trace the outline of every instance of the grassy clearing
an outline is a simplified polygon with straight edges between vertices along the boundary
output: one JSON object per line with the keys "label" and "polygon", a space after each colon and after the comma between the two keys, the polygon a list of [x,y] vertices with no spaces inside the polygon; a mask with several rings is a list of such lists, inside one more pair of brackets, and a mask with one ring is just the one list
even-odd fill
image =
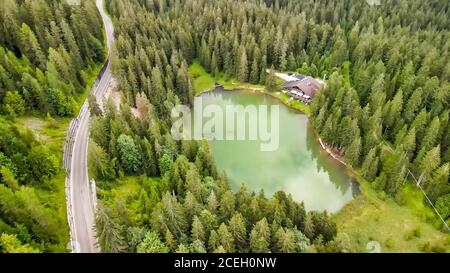
{"label": "grassy clearing", "polygon": [[70,118],[57,118],[53,119],[39,118],[32,116],[25,117],[16,118],[16,124],[19,130],[29,129],[33,132],[37,139],[47,146],[61,162],[59,171],[50,181],[46,183],[44,187],[34,187],[35,190],[40,199],[45,201],[48,207],[52,209],[55,213],[54,217],[56,217],[61,225],[58,230],[58,234],[61,244],[53,251],[60,252],[66,251],[66,245],[69,241],[69,229],[67,221],[67,217],[65,193],[65,181],[66,173],[62,167],[63,145],[65,140],[66,130],[70,121]]}
{"label": "grassy clearing", "polygon": [[140,181],[139,177],[133,176],[126,176],[126,177],[112,181],[97,181],[98,190],[97,193],[99,200],[109,205],[107,206],[114,207],[121,206],[121,208],[126,210],[132,225],[138,221],[137,213],[138,203],[138,197],[140,193],[141,186],[139,182]]}
{"label": "grassy clearing", "polygon": [[305,114],[309,117],[310,117],[310,106],[293,99],[287,95],[281,92],[270,92],[266,91],[265,93],[270,95],[278,99],[284,104],[289,107],[299,111]]}
{"label": "grassy clearing", "polygon": [[126,209],[131,225],[135,225],[142,220],[139,214],[139,197],[143,188],[160,183],[160,178],[151,178],[143,176],[125,176],[125,177],[111,181],[97,181],[97,185],[99,189],[97,192],[99,199],[108,206],[117,208],[117,210]]}
{"label": "grassy clearing", "polygon": [[112,201],[116,200],[132,200],[137,199],[136,197],[139,193],[140,186],[139,179],[141,178],[134,176],[126,176],[126,177],[118,179],[114,181],[97,181],[97,184],[99,187],[98,195],[100,196],[102,200],[114,202]]}
{"label": "grassy clearing", "polygon": [[[189,68],[189,75],[193,80],[193,84],[194,90],[196,95],[209,91],[213,89],[216,83],[221,84],[225,90],[235,90],[237,89],[242,90],[257,91],[265,93],[280,100],[283,103],[289,107],[295,109],[304,113],[309,116],[310,114],[310,106],[295,100],[291,100],[291,98],[285,94],[281,92],[270,92],[266,90],[264,85],[260,85],[240,82],[234,78],[230,78],[226,79],[222,72],[220,77],[216,79],[204,69],[202,65],[198,61],[194,61],[194,62]],[[284,82],[280,79],[276,78],[278,86]]]}
{"label": "grassy clearing", "polygon": [[264,88],[264,86],[256,84],[246,83],[241,82],[234,78],[229,78],[224,75],[224,73],[220,73],[219,77],[217,78],[214,77],[204,69],[204,68],[198,61],[194,61],[190,66],[188,71],[190,76],[193,81],[193,85],[194,91],[196,95],[205,92],[209,91],[213,89],[216,83],[221,84],[225,89],[232,90],[240,89],[247,90],[245,89],[251,90]]}
{"label": "grassy clearing", "polygon": [[202,92],[208,91],[213,89],[215,84],[215,79],[208,73],[206,71],[200,64],[198,61],[194,61],[194,63],[190,66],[188,71],[190,76],[193,81],[193,86],[195,94],[198,94]]}
{"label": "grassy clearing", "polygon": [[382,252],[446,252],[450,251],[450,235],[435,228],[439,223],[433,212],[429,207],[425,206],[424,198],[420,191],[411,184],[405,186],[397,196],[396,200],[387,196],[383,193],[377,193],[371,186],[369,182],[359,179],[362,194],[348,204],[337,213],[333,217],[338,226],[338,240],[345,243],[349,251],[367,252],[367,243],[371,241],[376,241],[380,243]]}

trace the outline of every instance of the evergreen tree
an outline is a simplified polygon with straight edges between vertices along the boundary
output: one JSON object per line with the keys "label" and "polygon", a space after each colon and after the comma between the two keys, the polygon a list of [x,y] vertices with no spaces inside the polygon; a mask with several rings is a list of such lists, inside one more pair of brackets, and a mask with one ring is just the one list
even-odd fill
{"label": "evergreen tree", "polygon": [[122,234],[122,227],[113,219],[112,214],[109,208],[98,204],[97,208],[95,224],[96,230],[96,236],[102,251],[108,253],[116,253],[123,252],[126,248],[126,243],[124,238]]}
{"label": "evergreen tree", "polygon": [[346,152],[345,157],[349,164],[354,167],[358,167],[360,163],[361,149],[361,139],[360,137],[356,137],[352,142],[350,146]]}
{"label": "evergreen tree", "polygon": [[274,67],[272,66],[269,71],[269,74],[266,80],[266,87],[267,87],[269,91],[274,91],[276,88],[275,74]]}
{"label": "evergreen tree", "polygon": [[143,241],[138,245],[137,250],[138,253],[167,253],[169,252],[169,248],[161,241],[158,235],[154,232],[151,232],[147,233]]}
{"label": "evergreen tree", "polygon": [[262,219],[256,223],[251,231],[250,236],[250,248],[253,253],[265,253],[269,252],[270,236],[270,229],[268,224],[266,218]]}
{"label": "evergreen tree", "polygon": [[228,228],[230,232],[233,237],[238,252],[246,252],[247,232],[245,221],[241,213],[235,213],[231,219],[229,221]]}
{"label": "evergreen tree", "polygon": [[217,230],[219,244],[222,246],[227,253],[232,253],[235,251],[234,238],[230,232],[229,231],[227,225],[226,226],[223,222],[219,227],[218,232]]}
{"label": "evergreen tree", "polygon": [[276,251],[282,253],[291,253],[296,252],[297,247],[296,242],[296,238],[295,233],[291,230],[286,230],[286,231],[281,227],[280,227],[275,234],[274,238],[276,243],[275,242]]}
{"label": "evergreen tree", "polygon": [[205,235],[205,231],[203,226],[200,220],[197,216],[194,216],[192,226],[192,232],[191,230],[192,238],[195,240],[199,240],[203,242],[204,242],[206,238]]}
{"label": "evergreen tree", "polygon": [[118,149],[120,154],[121,163],[123,166],[126,172],[131,174],[139,172],[142,166],[142,155],[138,149],[134,141],[130,136],[122,134],[117,140]]}
{"label": "evergreen tree", "polygon": [[365,179],[369,181],[373,181],[375,179],[378,169],[379,159],[377,155],[377,148],[375,147],[371,149],[369,153],[366,157],[362,166],[362,171]]}
{"label": "evergreen tree", "polygon": [[241,51],[238,69],[237,72],[238,80],[242,82],[247,82],[248,80],[248,76],[249,72],[248,65],[246,50],[243,48],[242,47]]}

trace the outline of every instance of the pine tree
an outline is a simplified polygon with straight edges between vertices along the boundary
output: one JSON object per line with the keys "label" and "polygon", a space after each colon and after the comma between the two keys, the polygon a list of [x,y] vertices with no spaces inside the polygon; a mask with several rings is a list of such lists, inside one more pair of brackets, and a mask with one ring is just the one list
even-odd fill
{"label": "pine tree", "polygon": [[378,169],[379,157],[378,159],[377,152],[377,148],[375,147],[371,149],[369,153],[366,157],[362,166],[363,177],[369,181],[373,181],[375,179]]}
{"label": "pine tree", "polygon": [[394,129],[395,124],[399,122],[398,119],[400,115],[403,108],[403,94],[402,90],[399,90],[389,105],[389,107],[384,119],[385,129],[386,130],[390,130]]}
{"label": "pine tree", "polygon": [[175,197],[166,192],[161,201],[156,207],[152,213],[151,220],[152,226],[157,229],[160,234],[164,234],[167,227],[173,235],[178,239],[184,234],[186,233],[187,225],[185,214],[183,207],[179,204]]}
{"label": "pine tree", "polygon": [[440,121],[438,116],[436,116],[432,121],[428,128],[427,129],[424,137],[420,145],[421,148],[425,148],[427,151],[436,145],[440,138],[439,134],[440,128]]}
{"label": "pine tree", "polygon": [[148,232],[150,233],[147,233],[143,241],[138,245],[137,250],[138,253],[168,253],[170,249],[161,241],[157,233],[153,232]]}
{"label": "pine tree", "polygon": [[440,167],[433,172],[431,179],[424,181],[424,186],[426,193],[427,191],[428,197],[433,201],[437,201],[438,197],[446,194],[450,192],[450,185],[448,184],[450,171],[450,163],[445,163]]}
{"label": "pine tree", "polygon": [[214,77],[216,78],[220,75],[216,74],[216,71],[218,71],[218,65],[216,56],[215,52],[212,53],[211,62],[211,72],[212,72]]}
{"label": "pine tree", "polygon": [[360,165],[361,149],[362,149],[361,144],[361,139],[360,137],[356,137],[352,142],[345,154],[345,157],[347,161],[350,165],[354,167],[358,167]]}
{"label": "pine tree", "polygon": [[284,253],[291,253],[296,252],[297,245],[296,244],[296,240],[295,233],[291,230],[286,230],[286,231],[281,227],[276,231],[275,236],[275,248],[277,252]]}
{"label": "pine tree", "polygon": [[217,213],[218,203],[216,196],[214,192],[215,191],[212,191],[207,200],[207,208],[211,213],[215,214]]}
{"label": "pine tree", "polygon": [[192,229],[191,234],[193,239],[195,240],[199,240],[203,242],[205,241],[206,237],[204,228],[200,220],[197,216],[194,216],[192,225]]}
{"label": "pine tree", "polygon": [[253,253],[265,253],[269,252],[270,238],[270,229],[268,224],[266,218],[263,218],[263,219],[256,223],[253,228],[250,234],[250,248]]}
{"label": "pine tree", "polygon": [[210,176],[216,178],[217,176],[217,172],[214,159],[208,143],[206,140],[202,140],[196,157],[195,164],[196,165],[199,172],[202,176]]}
{"label": "pine tree", "polygon": [[197,215],[200,211],[200,205],[196,198],[194,196],[190,191],[187,191],[184,200],[184,206],[186,213],[186,218],[189,226],[190,224],[191,226],[193,219],[194,215]]}
{"label": "pine tree", "polygon": [[223,222],[219,227],[218,232],[217,230],[219,244],[224,248],[227,253],[234,253],[235,251],[234,237],[232,235],[229,231],[227,225],[226,226]]}
{"label": "pine tree", "polygon": [[143,168],[145,173],[149,176],[156,176],[158,173],[158,166],[155,153],[153,148],[149,141],[145,138],[144,138],[141,143],[142,147],[141,146],[143,153]]}
{"label": "pine tree", "polygon": [[189,248],[187,247],[183,244],[179,244],[175,252],[176,253],[189,253]]}
{"label": "pine tree", "polygon": [[296,59],[295,58],[293,52],[290,52],[288,57],[287,64],[287,69],[291,71],[295,71],[297,67]]}
{"label": "pine tree", "polygon": [[267,57],[265,54],[262,58],[262,60],[259,66],[260,71],[259,78],[259,83],[262,84],[266,84],[267,64]]}
{"label": "pine tree", "polygon": [[440,156],[440,146],[438,145],[427,152],[423,158],[420,161],[418,165],[418,170],[421,176],[423,177],[424,181],[427,181],[431,179],[432,175],[435,170],[440,164],[441,161]]}
{"label": "pine tree", "polygon": [[45,70],[46,66],[45,65],[46,60],[39,43],[34,33],[31,29],[27,24],[23,23],[21,27],[19,36],[20,44],[21,49],[26,56],[31,60],[31,62],[42,70]]}
{"label": "pine tree", "polygon": [[191,244],[189,248],[189,252],[192,253],[206,253],[206,251],[205,246],[203,242],[199,240],[194,240]]}
{"label": "pine tree", "polygon": [[222,219],[226,220],[230,219],[233,215],[235,211],[235,199],[233,193],[230,191],[226,191],[221,197],[220,201],[219,210],[219,214]]}
{"label": "pine tree", "polygon": [[422,88],[417,88],[413,93],[409,99],[405,107],[403,115],[406,121],[408,122],[412,122],[414,117],[416,113],[420,108],[422,103],[423,92]]}
{"label": "pine tree", "polygon": [[247,233],[245,221],[241,213],[235,213],[229,222],[228,227],[229,230],[234,239],[235,245],[236,243],[237,252],[241,252],[241,253],[246,251]]}
{"label": "pine tree", "polygon": [[186,189],[191,192],[196,199],[196,200],[203,201],[205,192],[204,187],[204,186],[201,181],[201,179],[198,173],[195,169],[191,169],[190,171],[189,169],[186,175]]}
{"label": "pine tree", "polygon": [[117,143],[120,155],[121,162],[126,172],[131,174],[139,172],[141,168],[142,164],[142,155],[136,145],[134,141],[130,136],[122,134],[118,137]]}
{"label": "pine tree", "polygon": [[122,228],[112,217],[112,213],[109,208],[99,204],[97,208],[95,223],[96,235],[98,241],[102,252],[111,253],[116,253],[123,252],[126,248],[126,243],[124,238],[122,234]]}
{"label": "pine tree", "polygon": [[168,228],[167,230],[166,228],[166,232],[164,237],[165,243],[165,244],[169,249],[170,250],[175,250],[176,246],[176,241],[173,235]]}
{"label": "pine tree", "polygon": [[406,175],[407,173],[407,169],[406,154],[403,150],[402,146],[398,146],[392,154],[385,155],[386,158],[382,159],[383,165],[383,171],[386,175],[386,184],[385,188],[387,193],[391,194],[393,197],[397,193],[400,188],[405,180]]}
{"label": "pine tree", "polygon": [[345,43],[341,38],[339,38],[333,47],[332,60],[332,65],[335,67],[340,67],[343,62],[347,59],[347,51]]}
{"label": "pine tree", "polygon": [[89,94],[91,95],[88,95],[88,103],[89,109],[91,116],[100,116],[102,113],[102,111],[94,95],[93,94]]}
{"label": "pine tree", "polygon": [[269,71],[269,74],[266,80],[266,86],[270,92],[275,90],[277,86],[276,85],[276,79],[275,74],[274,67],[272,66]]}
{"label": "pine tree", "polygon": [[220,245],[219,237],[216,231],[214,230],[213,229],[210,233],[209,239],[208,242],[208,248],[210,252],[212,252],[216,250]]}
{"label": "pine tree", "polygon": [[312,215],[313,214],[310,213],[306,214],[304,225],[304,234],[311,240],[313,240],[315,237],[315,227]]}
{"label": "pine tree", "polygon": [[247,56],[245,48],[242,48],[241,50],[239,64],[237,72],[237,77],[239,81],[243,82],[247,82],[248,80],[248,76],[249,72],[248,65]]}
{"label": "pine tree", "polygon": [[251,66],[251,70],[249,79],[251,83],[255,83],[255,84],[259,83],[259,73],[258,60],[255,58],[254,58]]}

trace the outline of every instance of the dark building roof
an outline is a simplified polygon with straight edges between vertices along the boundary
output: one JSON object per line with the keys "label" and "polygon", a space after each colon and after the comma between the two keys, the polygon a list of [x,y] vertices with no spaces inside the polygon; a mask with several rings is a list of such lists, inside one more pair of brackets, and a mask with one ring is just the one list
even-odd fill
{"label": "dark building roof", "polygon": [[297,80],[301,80],[305,78],[306,76],[301,74],[295,73],[288,73],[288,77],[289,76],[296,78]]}
{"label": "dark building roof", "polygon": [[293,74],[295,75],[291,75],[299,80],[301,80],[305,78],[306,76],[299,74]]}
{"label": "dark building roof", "polygon": [[310,96],[311,98],[315,96],[315,95],[319,90],[321,86],[321,85],[318,81],[313,78],[308,76],[300,80],[288,82],[284,85],[284,89],[297,89],[301,91],[306,95]]}

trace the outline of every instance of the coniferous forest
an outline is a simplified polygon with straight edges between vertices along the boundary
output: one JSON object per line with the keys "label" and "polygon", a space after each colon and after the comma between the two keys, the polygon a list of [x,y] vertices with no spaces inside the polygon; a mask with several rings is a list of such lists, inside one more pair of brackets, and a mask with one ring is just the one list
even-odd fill
{"label": "coniferous forest", "polygon": [[87,91],[88,71],[97,64],[101,65],[106,57],[101,19],[93,1],[85,1],[79,6],[70,6],[64,1],[50,0],[29,1],[11,0],[3,0],[0,6],[0,169],[0,252],[56,252],[67,251],[66,246],[69,239],[64,198],[64,173],[61,166],[62,158],[62,145],[58,137],[52,138],[33,132],[33,124],[24,126],[20,118],[27,115],[32,115],[39,119],[33,123],[40,126],[40,119],[50,124],[46,130],[51,131],[59,127],[60,117],[71,117],[76,115],[79,108],[77,98]]}
{"label": "coniferous forest", "polygon": [[[192,105],[196,93],[189,67],[197,62],[213,77],[266,86],[269,92],[281,91],[281,86],[267,70],[295,72],[326,80],[326,84],[307,107],[314,130],[327,146],[343,155],[342,159],[364,185],[370,188],[378,203],[370,203],[372,207],[405,206],[412,202],[406,194],[417,179],[430,200],[420,201],[420,209],[432,212],[431,203],[446,222],[450,223],[450,29],[450,6],[448,1],[433,0],[383,1],[374,7],[363,0],[332,1],[315,0],[104,0],[115,29],[114,55],[110,57],[121,100],[120,106],[111,98],[106,98],[103,108],[90,98],[90,136],[88,156],[89,174],[97,183],[99,200],[95,218],[96,239],[102,252],[184,253],[339,252],[366,251],[349,243],[371,237],[346,238],[357,235],[338,236],[341,226],[329,212],[308,211],[287,192],[280,191],[271,196],[248,190],[245,185],[233,192],[226,174],[217,169],[213,154],[207,141],[175,141],[171,135],[171,109],[178,104]],[[86,70],[104,61],[106,57],[101,18],[98,14],[94,1],[84,0],[80,6],[69,6],[58,0],[44,1],[7,0],[0,8],[0,127],[0,252],[59,251],[68,239],[64,216],[51,217],[60,213],[51,198],[53,177],[60,173],[61,159],[29,130],[15,126],[14,120],[30,114],[49,118],[74,116],[78,110],[76,99],[86,91]],[[391,238],[382,244],[389,246],[426,236],[426,231],[447,232],[442,222],[432,213],[419,219],[427,224],[427,229],[416,228],[408,238]],[[448,242],[440,241],[438,245],[428,242],[411,251],[448,252]]]}
{"label": "coniferous forest", "polygon": [[[217,173],[212,156],[205,143],[186,142],[174,143],[168,133],[170,109],[177,103],[191,104],[194,91],[188,73],[188,66],[196,59],[212,75],[224,74],[240,81],[263,84],[271,80],[266,72],[267,67],[282,71],[292,71],[327,79],[327,85],[311,106],[311,115],[315,128],[328,145],[345,153],[344,159],[350,166],[361,171],[362,175],[378,191],[395,197],[404,183],[408,168],[417,178],[422,177],[424,190],[442,211],[446,211],[449,195],[449,75],[448,3],[438,1],[413,1],[397,3],[389,2],[374,8],[360,1],[141,1],[106,1],[116,27],[116,59],[114,68],[123,97],[128,103],[120,114],[111,109],[106,117],[98,118],[93,127],[93,139],[98,152],[96,173],[109,179],[126,175],[159,176],[160,180],[140,178],[141,191],[130,209],[127,205],[107,198],[97,223],[105,233],[101,235],[102,249],[111,251],[174,252],[247,252],[342,251],[342,244],[333,240],[336,228],[326,214],[306,213],[300,204],[295,203],[283,191],[266,200],[262,194],[252,194],[244,187],[237,193],[230,192],[226,177]],[[141,115],[136,119],[128,107],[136,107]],[[116,245],[106,238],[117,238]],[[140,228],[130,229],[130,223]]]}

